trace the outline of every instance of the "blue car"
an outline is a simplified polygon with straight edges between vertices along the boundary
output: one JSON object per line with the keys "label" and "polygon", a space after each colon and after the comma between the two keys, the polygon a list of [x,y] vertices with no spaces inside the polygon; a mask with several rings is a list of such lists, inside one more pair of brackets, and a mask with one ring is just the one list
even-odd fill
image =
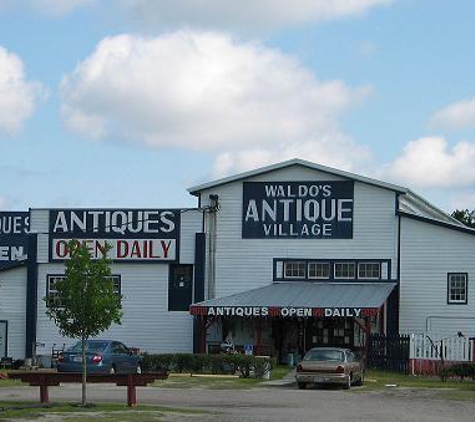
{"label": "blue car", "polygon": [[[135,354],[121,342],[108,340],[87,340],[86,345],[86,351],[87,373],[113,374],[120,373],[142,373],[140,357]],[[80,341],[73,346],[62,353],[57,362],[57,368],[58,372],[82,372],[82,346]]]}

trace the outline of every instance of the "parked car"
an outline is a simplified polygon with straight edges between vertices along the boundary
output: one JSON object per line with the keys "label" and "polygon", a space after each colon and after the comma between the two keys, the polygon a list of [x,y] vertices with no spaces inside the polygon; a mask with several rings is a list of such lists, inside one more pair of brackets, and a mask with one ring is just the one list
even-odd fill
{"label": "parked car", "polygon": [[[86,355],[87,369],[88,373],[104,373],[108,374],[123,373],[141,373],[142,370],[140,356],[134,353],[121,342],[109,340],[87,340],[86,345]],[[80,341],[73,346],[65,350],[58,359],[57,364],[57,368],[58,372],[82,372],[82,346]]]}
{"label": "parked car", "polygon": [[362,360],[356,358],[355,354],[351,350],[343,348],[319,347],[310,349],[296,368],[296,379],[298,388],[303,389],[310,384],[341,384],[344,389],[350,389],[352,385],[363,385],[364,379],[364,364]]}

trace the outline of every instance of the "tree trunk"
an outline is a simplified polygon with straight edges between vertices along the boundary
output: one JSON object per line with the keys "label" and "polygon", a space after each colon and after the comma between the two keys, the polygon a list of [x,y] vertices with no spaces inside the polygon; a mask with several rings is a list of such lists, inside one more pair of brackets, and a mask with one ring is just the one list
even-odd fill
{"label": "tree trunk", "polygon": [[82,406],[87,406],[86,391],[87,369],[86,354],[86,339],[87,338],[83,337],[81,338],[82,344]]}

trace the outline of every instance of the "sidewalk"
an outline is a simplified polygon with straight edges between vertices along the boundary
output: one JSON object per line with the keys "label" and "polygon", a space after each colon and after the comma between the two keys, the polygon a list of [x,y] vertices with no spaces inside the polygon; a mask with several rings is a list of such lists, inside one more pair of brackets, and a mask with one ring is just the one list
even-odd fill
{"label": "sidewalk", "polygon": [[265,381],[260,385],[267,386],[289,386],[295,383],[295,369],[291,369],[283,378],[278,380]]}

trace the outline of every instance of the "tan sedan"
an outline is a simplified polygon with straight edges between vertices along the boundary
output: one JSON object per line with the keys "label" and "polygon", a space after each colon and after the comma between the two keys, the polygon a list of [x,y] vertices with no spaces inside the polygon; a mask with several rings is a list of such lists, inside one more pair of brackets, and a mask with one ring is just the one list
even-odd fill
{"label": "tan sedan", "polygon": [[341,384],[344,389],[349,389],[353,385],[363,385],[364,379],[364,365],[362,361],[357,358],[351,350],[343,348],[318,347],[309,350],[300,363],[296,366],[296,380],[299,389],[303,389],[310,384]]}

